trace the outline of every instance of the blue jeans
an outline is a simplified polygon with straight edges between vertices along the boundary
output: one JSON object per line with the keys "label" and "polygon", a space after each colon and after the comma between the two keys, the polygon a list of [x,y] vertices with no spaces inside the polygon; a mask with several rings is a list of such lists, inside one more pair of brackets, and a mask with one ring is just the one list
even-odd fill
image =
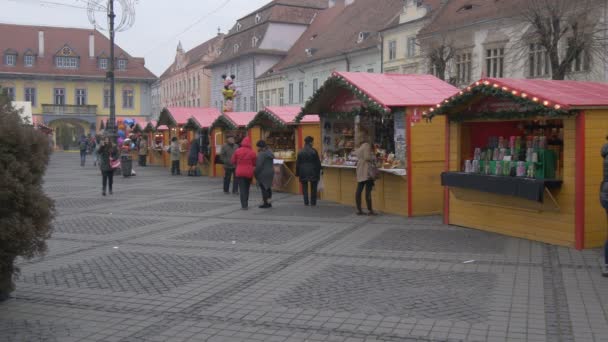
{"label": "blue jeans", "polygon": [[85,150],[80,150],[80,158],[81,166],[84,166],[86,161],[86,157],[87,151]]}
{"label": "blue jeans", "polygon": [[608,267],[608,239],[605,243],[604,248],[604,255],[605,265],[607,265]]}
{"label": "blue jeans", "polygon": [[233,177],[233,188],[232,193],[234,194],[238,193],[238,189],[239,185],[237,179],[235,175],[235,169],[231,168],[233,169],[225,169],[224,181],[223,185],[223,189],[225,193],[228,193],[230,188],[230,184]]}

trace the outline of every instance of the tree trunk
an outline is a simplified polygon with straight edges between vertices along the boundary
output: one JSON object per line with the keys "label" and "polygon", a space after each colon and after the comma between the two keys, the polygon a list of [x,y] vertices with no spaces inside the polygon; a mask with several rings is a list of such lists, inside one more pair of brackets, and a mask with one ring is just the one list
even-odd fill
{"label": "tree trunk", "polygon": [[10,293],[14,291],[15,287],[13,282],[14,264],[15,257],[9,257],[3,260],[0,260],[0,302],[1,302],[9,298]]}

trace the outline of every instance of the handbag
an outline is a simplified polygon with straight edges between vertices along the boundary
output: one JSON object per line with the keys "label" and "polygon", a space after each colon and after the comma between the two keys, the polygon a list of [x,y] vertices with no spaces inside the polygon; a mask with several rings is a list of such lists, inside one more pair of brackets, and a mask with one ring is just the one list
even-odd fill
{"label": "handbag", "polygon": [[376,164],[376,160],[375,159],[371,159],[373,160],[369,161],[368,172],[368,178],[372,180],[377,180],[379,177],[379,171]]}
{"label": "handbag", "polygon": [[317,192],[323,192],[324,190],[324,178],[322,174],[321,177],[320,176],[319,181],[317,187]]}
{"label": "handbag", "polygon": [[117,169],[121,168],[121,164],[120,159],[116,159],[110,158],[110,163],[111,169]]}
{"label": "handbag", "polygon": [[202,152],[198,152],[198,164],[203,164],[204,162],[204,156]]}

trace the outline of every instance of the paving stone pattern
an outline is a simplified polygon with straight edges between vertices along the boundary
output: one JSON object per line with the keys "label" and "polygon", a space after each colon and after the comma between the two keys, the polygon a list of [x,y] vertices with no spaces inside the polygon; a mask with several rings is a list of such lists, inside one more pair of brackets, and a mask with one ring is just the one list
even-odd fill
{"label": "paving stone pattern", "polygon": [[137,168],[137,177],[115,177],[114,196],[102,197],[100,172],[89,164],[81,169],[78,153],[56,153],[52,158],[43,189],[56,200],[58,215],[47,256],[17,261],[21,271],[13,297],[0,304],[0,341],[102,342],[203,341],[207,342],[418,341],[528,341],[533,342],[576,341],[608,342],[608,280],[599,276],[599,250],[578,251],[464,228],[444,226],[440,217],[406,218],[387,215],[376,217],[355,216],[353,208],[321,201],[316,208],[302,206],[300,197],[276,192],[271,210],[257,209],[261,197],[258,189],[252,188],[249,211],[241,211],[238,197],[221,194],[221,178],[171,176],[169,169],[157,167]]}

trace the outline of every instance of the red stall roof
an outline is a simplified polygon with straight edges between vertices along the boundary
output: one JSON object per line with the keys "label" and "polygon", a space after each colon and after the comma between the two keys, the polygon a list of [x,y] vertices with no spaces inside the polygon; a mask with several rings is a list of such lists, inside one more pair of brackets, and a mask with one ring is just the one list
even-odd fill
{"label": "red stall roof", "polygon": [[[295,106],[269,106],[265,107],[263,111],[268,113],[274,116],[280,120],[286,125],[292,124],[296,123],[296,118],[301,111],[301,107]],[[309,114],[300,121],[303,123],[316,123],[320,122],[319,115]]]}
{"label": "red stall roof", "polygon": [[214,122],[221,114],[219,110],[215,108],[187,108],[190,109],[191,117],[201,128],[209,128]]}
{"label": "red stall roof", "polygon": [[341,78],[371,98],[379,104],[388,107],[428,106],[436,104],[458,92],[458,88],[451,85],[432,75],[417,75],[389,74],[348,72],[334,72],[331,76]]}
{"label": "red stall roof", "polygon": [[235,124],[235,126],[240,127],[245,127],[254,119],[257,114],[257,112],[225,112],[223,115],[225,116]]}

